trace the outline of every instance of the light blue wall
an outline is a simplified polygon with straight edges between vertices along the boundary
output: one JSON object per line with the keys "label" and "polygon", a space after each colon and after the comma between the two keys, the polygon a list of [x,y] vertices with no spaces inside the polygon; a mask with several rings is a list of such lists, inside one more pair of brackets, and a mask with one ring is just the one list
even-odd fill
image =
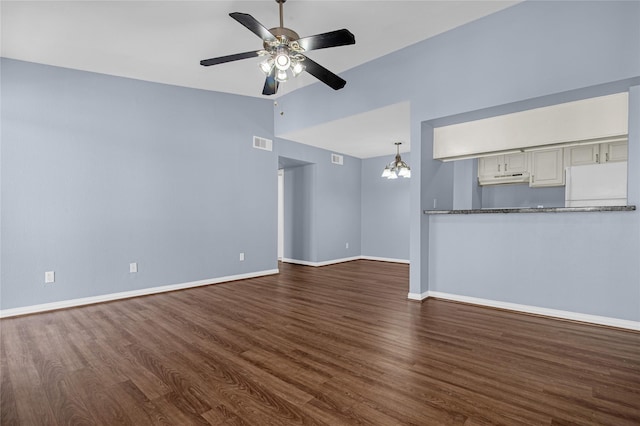
{"label": "light blue wall", "polygon": [[[393,159],[393,154],[390,149],[390,155],[362,160],[362,213],[361,217],[362,237],[362,255],[390,259],[409,260],[409,233],[410,179],[401,178],[393,180],[381,178],[382,169]],[[402,155],[402,160],[412,166],[411,156],[408,152]]]}
{"label": "light blue wall", "polygon": [[478,185],[478,161],[475,159],[469,159],[465,160],[459,160],[454,162],[454,182],[458,182],[458,185],[454,185],[453,192],[453,208],[457,210],[477,209],[483,207],[483,188]]}
{"label": "light blue wall", "polygon": [[459,216],[445,215],[430,218],[431,243],[429,290],[492,300],[636,321],[640,320],[640,276],[638,268],[639,242],[638,213],[621,212],[604,214],[593,213],[523,214],[510,214]]}
{"label": "light blue wall", "polygon": [[[515,300],[519,303],[640,321],[640,249],[640,212],[549,215],[490,216],[429,217],[422,214],[422,209],[431,209],[434,197],[441,209],[453,207],[455,191],[467,174],[455,172],[453,165],[432,160],[433,126],[475,118],[492,113],[505,113],[624,90],[640,84],[640,2],[580,1],[552,2],[527,1],[343,73],[348,85],[339,92],[331,92],[319,83],[280,98],[279,106],[288,113],[275,119],[276,135],[403,101],[411,102],[411,129],[412,163],[410,227],[410,293],[421,295],[433,290],[503,301]],[[630,128],[630,154],[629,201],[637,204],[640,178],[640,140]],[[582,258],[592,265],[599,260],[604,272],[584,275]],[[522,236],[517,243],[527,248],[520,251],[514,248],[514,235]],[[484,272],[489,269],[497,269],[495,276]],[[488,252],[504,255],[491,257]]]}
{"label": "light blue wall", "polygon": [[317,247],[315,227],[313,222],[315,218],[315,212],[313,203],[314,199],[313,194],[315,185],[316,165],[310,165],[285,168],[284,181],[284,258],[308,261],[315,261],[317,257]]}
{"label": "light blue wall", "polygon": [[[276,269],[277,153],[252,149],[252,135],[273,138],[272,101],[175,87],[3,59],[1,63],[2,81],[2,136],[1,309],[12,308],[274,269]],[[44,272],[55,269],[56,281],[51,285],[44,285]],[[138,262],[139,273],[129,274],[129,262]],[[245,252],[246,260],[240,263],[239,252]]]}
{"label": "light blue wall", "polygon": [[536,207],[541,205],[545,207],[564,207],[565,199],[565,186],[532,188],[527,184],[511,184],[509,185],[489,185],[481,187],[482,195],[482,208],[532,207]]}
{"label": "light blue wall", "polygon": [[[287,132],[403,101],[411,102],[412,178],[410,182],[410,292],[420,294],[431,290],[640,321],[640,213],[445,217],[423,215],[421,209],[450,208],[469,199],[459,185],[468,183],[469,171],[431,159],[433,127],[448,123],[631,89],[629,152],[629,203],[640,204],[640,2],[540,2],[528,1],[343,73],[348,85],[338,93],[319,83],[279,98],[280,116],[271,102],[2,60],[1,243],[1,309],[270,269],[276,266],[276,157],[283,156],[315,164],[315,180],[311,189],[315,254],[309,261],[338,259],[362,254],[361,161],[345,156],[345,167],[330,165],[327,152],[274,138],[274,152],[253,150],[250,145],[252,135],[269,137]],[[43,286],[43,271],[56,269],[55,285]],[[140,273],[128,275],[128,262],[139,261]],[[587,275],[582,269],[600,262],[603,268]],[[524,249],[513,250],[515,233]],[[238,262],[238,252],[246,252],[246,262]]]}
{"label": "light blue wall", "polygon": [[[359,256],[361,252],[361,160],[343,154],[343,165],[332,164],[330,151],[300,144],[283,139],[276,139],[274,149],[279,156],[310,164],[303,167],[285,168],[285,258],[313,262],[322,262]],[[305,230],[301,228],[303,223],[311,223],[310,228]]]}

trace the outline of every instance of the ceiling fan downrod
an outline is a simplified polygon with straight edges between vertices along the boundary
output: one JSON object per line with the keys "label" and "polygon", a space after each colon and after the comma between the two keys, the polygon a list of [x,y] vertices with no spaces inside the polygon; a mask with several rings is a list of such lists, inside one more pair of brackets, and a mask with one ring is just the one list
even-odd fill
{"label": "ceiling fan downrod", "polygon": [[280,27],[283,28],[284,28],[283,21],[283,4],[287,1],[285,0],[275,0],[279,5],[279,15]]}
{"label": "ceiling fan downrod", "polygon": [[[279,15],[280,23],[279,27],[269,29],[270,33],[274,35],[278,41],[275,44],[266,40],[265,40],[264,44],[266,50],[269,50],[269,45],[272,44],[271,48],[283,44],[289,45],[289,41],[290,42],[297,40],[300,38],[298,34],[291,29],[284,27],[283,10],[283,5],[287,0],[275,0],[279,5]],[[295,48],[297,46],[290,46]]]}

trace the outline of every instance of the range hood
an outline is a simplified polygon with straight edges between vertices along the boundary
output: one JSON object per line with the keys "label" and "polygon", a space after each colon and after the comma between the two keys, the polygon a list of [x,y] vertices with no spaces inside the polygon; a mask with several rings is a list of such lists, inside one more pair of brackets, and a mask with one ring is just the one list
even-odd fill
{"label": "range hood", "polygon": [[479,185],[489,185],[515,183],[529,183],[530,179],[530,176],[528,172],[516,172],[511,174],[503,174],[497,175],[490,177],[486,176],[477,178]]}

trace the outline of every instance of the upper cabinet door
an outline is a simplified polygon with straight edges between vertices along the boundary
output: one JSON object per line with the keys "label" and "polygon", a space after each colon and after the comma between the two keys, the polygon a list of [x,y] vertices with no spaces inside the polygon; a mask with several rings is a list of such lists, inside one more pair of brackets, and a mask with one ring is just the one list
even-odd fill
{"label": "upper cabinet door", "polygon": [[573,146],[564,148],[564,153],[565,167],[584,165],[594,164],[598,162],[599,152],[600,148],[599,144],[590,144],[592,145]]}
{"label": "upper cabinet door", "polygon": [[620,141],[616,142],[605,143],[601,144],[600,153],[600,162],[611,162],[628,161],[628,141]]}
{"label": "upper cabinet door", "polygon": [[526,173],[528,168],[527,157],[526,153],[516,153],[512,154],[504,154],[504,169],[505,173],[509,174],[516,173]]}
{"label": "upper cabinet door", "polygon": [[561,147],[556,149],[533,151],[531,153],[531,166],[530,187],[559,186],[564,185],[563,150]]}
{"label": "upper cabinet door", "polygon": [[504,172],[504,155],[498,155],[494,156],[483,157],[478,159],[478,176],[481,180],[485,178],[489,179],[497,176],[501,176]]}

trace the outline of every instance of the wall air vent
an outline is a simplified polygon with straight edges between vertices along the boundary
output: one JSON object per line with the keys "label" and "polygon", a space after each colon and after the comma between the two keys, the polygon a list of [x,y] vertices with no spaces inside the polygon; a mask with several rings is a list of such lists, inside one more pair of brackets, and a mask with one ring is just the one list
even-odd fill
{"label": "wall air vent", "polygon": [[256,136],[254,136],[253,139],[253,148],[265,150],[270,151],[272,151],[272,140]]}
{"label": "wall air vent", "polygon": [[331,156],[331,161],[333,164],[342,165],[343,165],[343,156],[341,155],[336,154],[332,153]]}

